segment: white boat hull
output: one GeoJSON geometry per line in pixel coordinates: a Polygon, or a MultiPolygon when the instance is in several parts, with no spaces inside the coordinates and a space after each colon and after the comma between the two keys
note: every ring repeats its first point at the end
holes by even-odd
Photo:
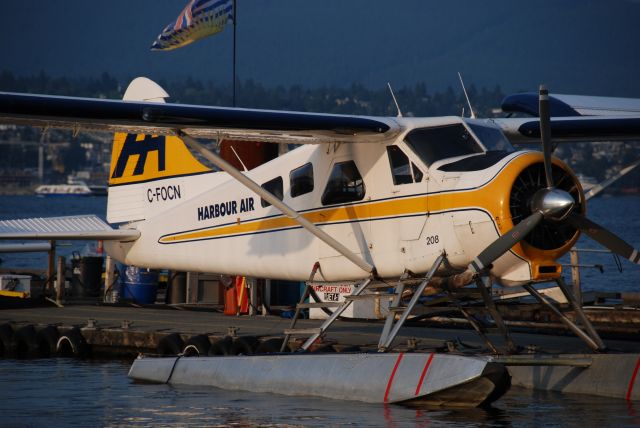
{"type": "Polygon", "coordinates": [[[35,189],[35,193],[39,196],[91,196],[92,193],[88,186],[81,184],[59,184],[55,185],[43,185],[39,186],[35,189]]]}

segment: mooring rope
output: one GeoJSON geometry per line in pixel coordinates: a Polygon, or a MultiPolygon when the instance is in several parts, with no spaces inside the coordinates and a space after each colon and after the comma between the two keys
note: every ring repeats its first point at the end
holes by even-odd
{"type": "Polygon", "coordinates": [[[182,356],[178,354],[173,364],[172,368],[166,381],[165,380],[165,384],[168,384],[172,376],[175,369],[176,365],[178,361],[182,356]]]}

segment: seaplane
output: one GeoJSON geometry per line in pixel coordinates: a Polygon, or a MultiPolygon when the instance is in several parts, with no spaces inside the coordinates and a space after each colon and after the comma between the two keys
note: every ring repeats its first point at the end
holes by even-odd
{"type": "MultiPolygon", "coordinates": [[[[114,133],[106,223],[94,215],[40,219],[0,221],[0,239],[102,239],[108,254],[120,262],[141,267],[304,281],[354,281],[353,298],[394,283],[390,314],[385,321],[377,353],[339,356],[294,355],[211,358],[139,358],[132,367],[131,376],[138,379],[290,393],[304,393],[377,402],[449,402],[461,388],[474,393],[466,402],[479,404],[499,398],[508,382],[489,357],[469,357],[441,354],[392,353],[393,341],[420,296],[428,290],[451,291],[474,283],[508,343],[508,353],[517,352],[491,297],[492,283],[503,287],[522,286],[541,302],[549,303],[532,286],[537,282],[556,281],[581,318],[582,328],[563,316],[563,321],[596,351],[607,349],[562,280],[562,268],[558,261],[584,233],[615,253],[638,265],[640,254],[634,247],[586,216],[587,198],[575,173],[552,153],[558,142],[629,140],[640,139],[640,103],[622,99],[587,97],[552,97],[543,86],[537,94],[519,94],[504,101],[513,111],[528,112],[533,116],[484,119],[461,117],[402,117],[372,117],[173,104],[164,102],[170,96],[152,80],[137,77],[128,87],[122,101],[0,92],[0,123],[114,133]],[[237,168],[204,144],[201,140],[277,143],[299,147],[249,171],[237,168]],[[225,372],[228,363],[259,374],[241,384],[225,372]],[[517,150],[513,144],[541,142],[543,151],[517,150]],[[404,287],[412,283],[414,288],[410,302],[402,302],[404,287]],[[284,386],[283,375],[299,374],[300,382],[284,386]],[[387,373],[379,379],[369,373],[387,373]]],[[[300,348],[306,351],[347,308],[347,299],[300,348]]]]}

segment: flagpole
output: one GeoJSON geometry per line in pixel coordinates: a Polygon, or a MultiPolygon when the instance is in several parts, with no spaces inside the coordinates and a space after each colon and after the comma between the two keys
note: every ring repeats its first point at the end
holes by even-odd
{"type": "Polygon", "coordinates": [[[233,103],[233,107],[236,107],[236,38],[237,16],[237,4],[236,0],[233,0],[233,46],[233,103]]]}

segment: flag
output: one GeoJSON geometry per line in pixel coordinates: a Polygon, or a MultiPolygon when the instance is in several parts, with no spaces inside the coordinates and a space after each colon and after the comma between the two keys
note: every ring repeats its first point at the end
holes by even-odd
{"type": "Polygon", "coordinates": [[[151,46],[151,50],[157,51],[162,50],[171,50],[182,47],[207,36],[221,32],[229,19],[233,19],[233,0],[190,0],[189,2],[174,22],[165,27],[151,46]]]}

